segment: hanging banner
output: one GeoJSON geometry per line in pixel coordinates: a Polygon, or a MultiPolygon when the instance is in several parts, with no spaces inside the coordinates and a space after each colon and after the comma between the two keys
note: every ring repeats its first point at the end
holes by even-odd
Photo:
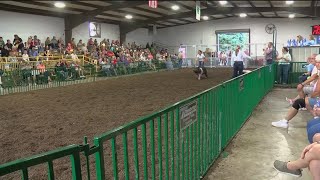
{"type": "Polygon", "coordinates": [[[149,7],[153,8],[157,8],[158,3],[157,0],[149,0],[149,7]]]}
{"type": "Polygon", "coordinates": [[[200,21],[201,15],[200,1],[196,1],[196,19],[200,21]]]}

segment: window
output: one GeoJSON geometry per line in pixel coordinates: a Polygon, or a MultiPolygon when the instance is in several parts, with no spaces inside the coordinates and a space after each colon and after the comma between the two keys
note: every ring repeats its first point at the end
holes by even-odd
{"type": "Polygon", "coordinates": [[[242,30],[226,30],[216,31],[217,38],[218,52],[223,52],[221,51],[227,52],[234,51],[237,45],[240,45],[243,51],[249,53],[250,55],[250,45],[249,47],[250,41],[250,29],[246,29],[242,30]]]}

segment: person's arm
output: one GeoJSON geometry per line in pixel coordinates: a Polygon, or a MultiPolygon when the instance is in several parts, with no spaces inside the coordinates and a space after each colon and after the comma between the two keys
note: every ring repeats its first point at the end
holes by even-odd
{"type": "Polygon", "coordinates": [[[311,94],[311,98],[319,97],[320,95],[320,77],[317,81],[315,89],[311,94]]]}
{"type": "Polygon", "coordinates": [[[252,59],[251,56],[249,56],[245,53],[242,51],[240,52],[242,52],[242,56],[243,58],[252,59]]]}
{"type": "Polygon", "coordinates": [[[317,78],[319,77],[317,76],[319,75],[315,74],[313,75],[308,79],[302,83],[300,84],[303,86],[304,86],[311,83],[313,81],[317,78]]]}

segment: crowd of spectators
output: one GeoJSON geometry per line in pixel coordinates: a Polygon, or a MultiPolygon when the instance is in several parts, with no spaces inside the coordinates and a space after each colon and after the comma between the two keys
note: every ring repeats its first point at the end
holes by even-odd
{"type": "Polygon", "coordinates": [[[123,66],[131,66],[137,62],[141,62],[153,69],[156,69],[153,60],[166,61],[177,59],[177,55],[169,55],[166,49],[157,49],[154,44],[138,45],[135,42],[131,43],[122,44],[117,40],[104,39],[100,42],[96,39],[91,38],[86,42],[84,42],[80,39],[76,41],[74,37],[66,44],[61,38],[57,39],[55,36],[46,38],[45,42],[43,42],[35,36],[31,36],[25,41],[17,35],[14,35],[13,40],[5,40],[0,36],[0,61],[5,62],[0,68],[0,77],[3,72],[2,70],[16,68],[24,72],[23,78],[28,80],[30,82],[36,82],[35,78],[41,75],[45,77],[46,81],[50,82],[52,73],[59,74],[62,79],[79,78],[84,77],[83,66],[80,62],[78,56],[81,55],[85,56],[89,63],[93,64],[98,68],[95,70],[100,70],[109,76],[112,70],[114,75],[117,75],[114,69],[116,69],[120,64],[123,66]],[[50,63],[41,63],[45,60],[58,60],[54,66],[52,63],[51,67],[45,67],[50,63]],[[11,64],[13,63],[18,63],[18,65],[11,64]],[[53,68],[55,72],[51,72],[53,68]]]}
{"type": "Polygon", "coordinates": [[[150,61],[154,59],[161,60],[168,60],[170,57],[166,49],[157,50],[153,43],[152,45],[148,43],[144,46],[138,45],[134,42],[133,43],[121,44],[118,40],[114,40],[104,39],[100,42],[95,39],[90,38],[87,42],[83,42],[80,38],[77,43],[73,37],[70,42],[66,43],[61,38],[57,39],[54,35],[51,40],[48,36],[45,41],[46,42],[42,42],[35,36],[31,36],[24,42],[18,35],[14,35],[13,41],[7,40],[6,44],[2,37],[0,37],[0,47],[1,57],[7,57],[11,60],[15,60],[11,57],[22,57],[22,60],[28,60],[32,57],[43,56],[48,56],[53,54],[60,55],[84,55],[92,58],[98,60],[99,63],[104,62],[114,63],[121,62],[126,64],[131,62],[140,61],[150,61]]]}

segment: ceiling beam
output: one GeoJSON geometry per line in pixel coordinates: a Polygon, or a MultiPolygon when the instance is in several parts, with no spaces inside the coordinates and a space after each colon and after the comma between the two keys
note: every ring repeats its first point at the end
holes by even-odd
{"type": "Polygon", "coordinates": [[[132,8],[137,10],[146,12],[161,16],[167,15],[164,13],[158,12],[143,8],[139,7],[132,7],[132,8]]]}
{"type": "MultiPolygon", "coordinates": [[[[251,6],[255,8],[256,6],[249,0],[248,1],[248,2],[251,6]]],[[[260,12],[258,12],[261,17],[266,17],[260,12]]]]}
{"type": "Polygon", "coordinates": [[[69,4],[72,4],[85,6],[89,6],[93,8],[97,8],[97,9],[102,7],[99,5],[97,5],[89,3],[78,1],[68,1],[69,4]]]}
{"type": "Polygon", "coordinates": [[[0,8],[1,10],[5,10],[7,11],[21,13],[37,15],[47,16],[54,17],[58,17],[62,18],[66,15],[64,13],[54,12],[43,10],[32,8],[26,8],[21,6],[17,6],[13,5],[5,4],[0,3],[0,8]]]}
{"type": "Polygon", "coordinates": [[[91,16],[95,16],[100,14],[104,12],[104,11],[115,10],[120,9],[125,7],[128,8],[137,6],[149,3],[146,1],[115,1],[114,4],[113,4],[109,6],[100,7],[99,9],[93,10],[87,13],[87,15],[91,16]]]}
{"type": "Polygon", "coordinates": [[[93,20],[96,22],[100,22],[105,23],[118,25],[120,22],[120,21],[113,20],[109,19],[99,18],[95,17],[93,20]]]}
{"type": "MultiPolygon", "coordinates": [[[[16,0],[16,2],[17,2],[33,5],[42,6],[52,8],[57,8],[54,5],[54,4],[45,3],[37,1],[38,2],[32,1],[28,1],[16,0]]],[[[74,8],[67,6],[64,8],[63,8],[64,10],[75,11],[82,12],[86,12],[87,10],[82,9],[74,8]]]]}
{"type": "Polygon", "coordinates": [[[73,19],[67,22],[70,22],[67,26],[68,29],[72,29],[77,26],[87,21],[92,21],[96,16],[101,14],[106,11],[120,9],[126,7],[128,8],[137,6],[142,5],[147,3],[147,1],[114,1],[112,5],[108,6],[104,6],[97,9],[85,12],[79,15],[68,15],[67,19],[73,19]]]}
{"type": "Polygon", "coordinates": [[[196,7],[192,8],[191,7],[184,4],[180,2],[176,1],[169,1],[173,6],[175,4],[182,7],[188,10],[194,10],[195,8],[196,7]]]}
{"type": "MultiPolygon", "coordinates": [[[[320,14],[312,15],[312,12],[310,12],[310,7],[258,7],[240,7],[236,8],[232,7],[208,7],[208,8],[201,10],[201,13],[208,15],[231,14],[236,14],[245,12],[246,13],[270,12],[277,11],[287,11],[296,12],[300,14],[303,14],[311,16],[317,16],[320,14]]],[[[192,12],[184,12],[176,14],[164,16],[159,18],[153,18],[149,20],[142,21],[131,23],[129,25],[131,27],[126,29],[128,30],[133,30],[140,27],[144,26],[147,24],[152,24],[153,22],[160,21],[165,21],[169,19],[174,19],[191,17],[195,17],[195,11],[190,11],[192,12]]],[[[320,7],[317,7],[318,11],[319,13],[320,11],[320,7]]]]}
{"type": "MultiPolygon", "coordinates": [[[[274,7],[271,1],[269,0],[268,1],[271,8],[275,8],[274,7]]],[[[279,18],[279,16],[276,11],[273,11],[277,18],[278,16],[279,18]]]]}

